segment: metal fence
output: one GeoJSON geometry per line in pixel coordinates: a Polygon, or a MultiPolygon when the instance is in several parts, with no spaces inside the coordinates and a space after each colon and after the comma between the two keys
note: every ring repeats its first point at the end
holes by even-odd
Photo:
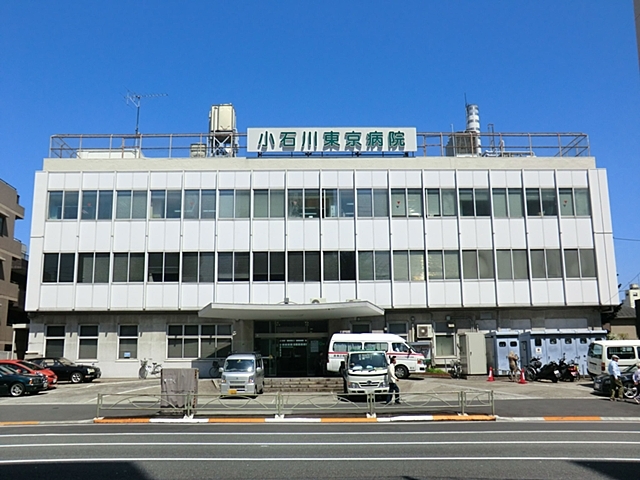
{"type": "Polygon", "coordinates": [[[500,157],[570,157],[591,156],[588,135],[581,133],[507,133],[441,132],[417,134],[417,152],[402,152],[388,153],[359,151],[355,152],[311,152],[247,153],[245,133],[214,132],[209,133],[159,134],[75,134],[53,135],[50,140],[49,153],[50,158],[112,159],[157,158],[198,158],[217,157],[300,156],[361,157],[407,156],[500,157]]]}
{"type": "Polygon", "coordinates": [[[495,416],[494,391],[453,391],[445,392],[403,393],[401,405],[385,404],[385,394],[374,394],[362,395],[331,393],[294,393],[280,392],[255,396],[230,395],[171,394],[171,402],[167,395],[98,394],[96,416],[100,418],[106,416],[135,416],[180,415],[191,416],[195,415],[229,417],[229,416],[252,417],[317,416],[362,415],[373,417],[379,414],[414,414],[440,412],[451,414],[467,414],[472,410],[476,413],[488,413],[495,416]]]}

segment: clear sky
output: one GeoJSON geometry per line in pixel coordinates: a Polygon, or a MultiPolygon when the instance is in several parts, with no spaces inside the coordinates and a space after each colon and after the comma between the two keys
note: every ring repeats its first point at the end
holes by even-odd
{"type": "Polygon", "coordinates": [[[482,131],[492,122],[497,132],[585,132],[598,165],[608,170],[619,281],[624,286],[630,281],[640,282],[640,83],[632,1],[538,0],[530,3],[507,0],[425,1],[245,1],[239,2],[166,0],[89,2],[82,0],[61,2],[1,0],[0,13],[0,177],[18,189],[27,217],[17,225],[16,236],[28,245],[34,174],[47,154],[50,135],[72,133],[134,133],[136,112],[122,99],[127,89],[141,93],[165,93],[169,96],[142,100],[140,127],[142,133],[191,133],[207,131],[209,106],[219,103],[234,103],[239,128],[269,126],[414,126],[421,132],[464,130],[464,97],[479,105],[482,131]]]}

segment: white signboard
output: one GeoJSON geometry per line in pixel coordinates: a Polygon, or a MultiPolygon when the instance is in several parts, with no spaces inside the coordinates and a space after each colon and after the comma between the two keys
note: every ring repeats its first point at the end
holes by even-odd
{"type": "Polygon", "coordinates": [[[352,127],[342,128],[247,128],[247,151],[264,153],[277,152],[329,153],[336,152],[356,153],[361,152],[415,152],[417,148],[417,140],[416,129],[412,127],[408,128],[352,127]]]}

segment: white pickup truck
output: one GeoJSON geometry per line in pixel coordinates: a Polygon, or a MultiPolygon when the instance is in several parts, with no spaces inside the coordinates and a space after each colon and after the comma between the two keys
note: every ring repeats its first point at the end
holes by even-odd
{"type": "Polygon", "coordinates": [[[387,393],[389,388],[388,375],[388,361],[386,353],[381,351],[356,351],[347,353],[346,368],[344,373],[347,387],[347,393],[352,394],[387,393]]]}

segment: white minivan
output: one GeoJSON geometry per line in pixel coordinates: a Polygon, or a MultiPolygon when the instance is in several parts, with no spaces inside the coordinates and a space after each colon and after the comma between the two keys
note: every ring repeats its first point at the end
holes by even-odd
{"type": "Polygon", "coordinates": [[[621,370],[628,366],[633,365],[640,362],[640,340],[599,340],[590,344],[587,355],[587,367],[588,373],[592,378],[601,374],[607,372],[608,366],[613,355],[619,356],[619,363],[621,370]]]}
{"type": "Polygon", "coordinates": [[[389,357],[396,356],[396,365],[395,369],[397,377],[401,379],[409,377],[410,373],[424,373],[426,369],[426,360],[423,354],[412,349],[403,338],[397,335],[384,333],[336,333],[331,337],[327,358],[327,372],[339,373],[341,362],[345,361],[348,353],[354,351],[384,351],[389,357]]]}

